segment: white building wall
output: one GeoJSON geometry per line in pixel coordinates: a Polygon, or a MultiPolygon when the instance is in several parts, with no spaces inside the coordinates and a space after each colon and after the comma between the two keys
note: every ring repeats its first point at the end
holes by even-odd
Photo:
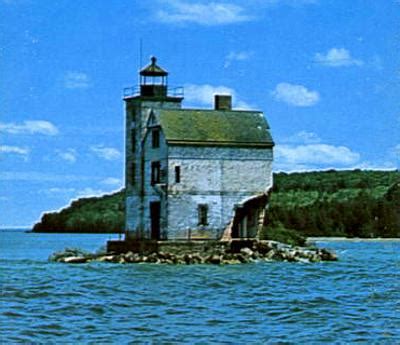
{"type": "Polygon", "coordinates": [[[218,238],[232,219],[236,205],[255,195],[265,193],[272,185],[272,148],[245,148],[223,147],[181,146],[170,146],[168,152],[168,168],[169,172],[168,199],[168,238],[208,237],[218,238]],[[198,226],[198,204],[207,204],[209,225],[205,226],[198,226]],[[180,166],[181,174],[181,183],[175,183],[175,166],[180,166]]]}

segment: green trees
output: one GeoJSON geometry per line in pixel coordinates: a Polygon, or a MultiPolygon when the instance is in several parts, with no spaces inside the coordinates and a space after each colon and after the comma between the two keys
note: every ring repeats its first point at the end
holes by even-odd
{"type": "Polygon", "coordinates": [[[125,211],[124,200],[124,192],[122,191],[116,193],[99,197],[87,198],[83,198],[72,202],[70,206],[58,212],[48,213],[44,214],[40,222],[36,224],[33,229],[34,232],[64,232],[79,233],[83,232],[94,233],[114,233],[123,232],[124,226],[124,215],[125,211]]]}
{"type": "Polygon", "coordinates": [[[294,229],[304,236],[336,236],[359,237],[400,237],[400,173],[396,171],[331,171],[319,172],[295,173],[291,174],[281,173],[275,174],[274,179],[275,183],[270,205],[270,218],[273,223],[279,221],[288,229],[294,229]]]}
{"type": "MultiPolygon", "coordinates": [[[[336,236],[359,237],[400,237],[400,171],[340,171],[330,170],[321,172],[288,173],[280,173],[274,174],[274,186],[271,196],[268,216],[270,224],[265,231],[275,231],[277,236],[288,236],[287,229],[295,230],[300,236],[336,236]]],[[[44,214],[40,222],[34,226],[34,231],[41,232],[122,232],[124,228],[124,190],[107,196],[81,199],[72,202],[70,206],[58,212],[44,214]]],[[[295,242],[299,240],[290,234],[295,242]]]]}

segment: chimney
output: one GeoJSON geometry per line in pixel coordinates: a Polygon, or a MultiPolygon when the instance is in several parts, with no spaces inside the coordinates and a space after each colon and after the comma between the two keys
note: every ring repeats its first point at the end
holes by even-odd
{"type": "Polygon", "coordinates": [[[214,101],[215,99],[214,108],[216,110],[232,110],[232,96],[230,95],[215,95],[214,98],[215,96],[214,101]]]}

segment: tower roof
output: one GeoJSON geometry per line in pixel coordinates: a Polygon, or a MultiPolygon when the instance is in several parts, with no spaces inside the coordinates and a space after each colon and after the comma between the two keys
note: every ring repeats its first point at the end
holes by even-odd
{"type": "Polygon", "coordinates": [[[168,74],[168,72],[163,69],[156,64],[157,60],[155,56],[151,57],[151,63],[142,69],[140,71],[140,75],[143,76],[154,76],[158,77],[163,76],[167,76],[168,74]]]}

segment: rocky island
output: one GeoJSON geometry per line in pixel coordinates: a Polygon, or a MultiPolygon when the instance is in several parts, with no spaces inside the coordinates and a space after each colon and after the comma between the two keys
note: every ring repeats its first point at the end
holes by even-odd
{"type": "Polygon", "coordinates": [[[293,246],[274,241],[263,240],[233,241],[224,242],[220,241],[198,241],[194,242],[189,245],[176,242],[161,245],[158,250],[139,253],[135,252],[119,253],[100,253],[94,254],[75,249],[67,249],[61,252],[55,253],[49,258],[49,261],[73,264],[77,264],[91,262],[105,262],[125,264],[130,263],[178,264],[235,264],[248,263],[262,261],[276,261],[297,262],[310,263],[308,262],[337,261],[337,256],[332,252],[322,248],[293,246]]]}

